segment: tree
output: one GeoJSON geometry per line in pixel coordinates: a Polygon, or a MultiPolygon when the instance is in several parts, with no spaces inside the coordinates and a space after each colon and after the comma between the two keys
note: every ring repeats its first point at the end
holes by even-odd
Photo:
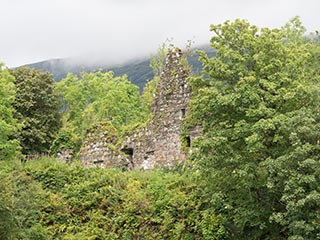
{"type": "Polygon", "coordinates": [[[16,138],[20,140],[23,154],[38,154],[47,152],[60,127],[59,103],[57,96],[54,92],[55,85],[52,76],[47,72],[41,72],[41,71],[23,67],[11,71],[12,75],[16,77],[16,87],[17,95],[14,104],[15,112],[15,116],[23,126],[21,130],[18,133],[16,138]]]}
{"type": "Polygon", "coordinates": [[[63,112],[63,122],[64,128],[68,128],[73,132],[81,139],[87,129],[97,123],[104,121],[109,121],[119,130],[121,127],[142,121],[146,115],[146,111],[142,106],[138,87],[130,82],[126,75],[119,77],[114,77],[112,72],[108,72],[104,73],[100,71],[93,73],[82,73],[80,77],[70,74],[58,84],[57,91],[63,102],[64,109],[63,112]]]}
{"type": "Polygon", "coordinates": [[[190,78],[194,95],[191,104],[191,122],[202,122],[203,134],[195,144],[197,149],[192,157],[203,174],[213,195],[216,211],[226,216],[229,222],[229,229],[235,239],[316,239],[320,230],[320,174],[320,144],[320,117],[318,104],[319,100],[319,76],[314,69],[314,54],[310,49],[320,47],[313,42],[307,41],[303,34],[304,30],[298,18],[294,19],[282,29],[257,28],[245,21],[239,20],[218,25],[211,25],[211,29],[215,34],[211,40],[211,46],[217,50],[217,56],[210,58],[202,51],[200,59],[203,65],[202,76],[190,78]]]}
{"type": "Polygon", "coordinates": [[[19,142],[11,137],[16,133],[18,129],[18,125],[16,119],[13,117],[14,113],[14,109],[12,105],[14,101],[16,92],[14,86],[14,77],[9,73],[7,69],[3,69],[3,65],[0,63],[0,160],[6,160],[11,159],[17,156],[19,152],[19,142]]]}

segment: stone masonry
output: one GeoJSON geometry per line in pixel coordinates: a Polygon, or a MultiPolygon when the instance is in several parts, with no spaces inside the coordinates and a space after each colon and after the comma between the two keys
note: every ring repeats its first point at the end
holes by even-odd
{"type": "Polygon", "coordinates": [[[168,54],[163,72],[161,73],[160,80],[157,87],[157,92],[152,107],[153,119],[147,123],[144,127],[137,127],[131,134],[126,134],[121,142],[117,144],[112,144],[116,141],[112,133],[108,132],[102,128],[97,127],[93,132],[89,132],[80,153],[80,158],[83,164],[89,166],[97,165],[103,167],[122,167],[131,169],[136,168],[148,169],[159,166],[165,166],[169,167],[178,163],[182,163],[186,160],[191,141],[194,136],[182,136],[181,131],[181,125],[185,116],[188,111],[187,106],[190,99],[190,91],[186,79],[190,73],[187,65],[183,62],[184,58],[181,50],[177,48],[173,48],[168,54]]]}

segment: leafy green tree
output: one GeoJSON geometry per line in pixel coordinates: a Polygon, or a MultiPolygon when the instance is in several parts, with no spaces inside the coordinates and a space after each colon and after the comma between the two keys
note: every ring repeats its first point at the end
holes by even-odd
{"type": "Polygon", "coordinates": [[[11,137],[17,132],[18,128],[17,121],[13,118],[14,113],[14,109],[12,105],[14,101],[16,92],[14,86],[14,78],[7,70],[2,68],[4,67],[0,63],[0,160],[7,160],[16,157],[19,152],[19,142],[11,137]]]}
{"type": "Polygon", "coordinates": [[[97,123],[103,121],[110,121],[118,130],[123,126],[137,123],[143,120],[146,114],[145,110],[142,106],[138,87],[135,85],[130,83],[126,75],[119,77],[114,77],[112,72],[108,72],[104,73],[99,71],[94,73],[82,73],[80,77],[70,74],[58,84],[57,90],[59,95],[62,99],[64,107],[63,112],[63,126],[76,134],[80,139],[88,128],[97,123]]]}
{"type": "Polygon", "coordinates": [[[215,35],[211,38],[211,46],[217,50],[217,56],[210,58],[202,51],[200,59],[203,65],[203,72],[201,76],[190,79],[194,95],[191,105],[191,122],[202,122],[203,134],[195,144],[197,149],[192,157],[196,162],[208,183],[216,211],[226,216],[229,223],[229,230],[236,239],[318,239],[320,230],[320,158],[320,149],[319,78],[319,74],[313,69],[319,64],[319,60],[310,49],[320,49],[318,43],[307,41],[303,35],[304,30],[298,18],[295,18],[282,29],[259,28],[241,20],[210,26],[215,35]],[[312,61],[318,59],[316,64],[312,61]]]}
{"type": "Polygon", "coordinates": [[[60,127],[59,103],[57,96],[54,92],[55,85],[52,76],[47,72],[41,72],[41,71],[23,67],[11,71],[11,73],[16,79],[16,98],[14,104],[15,112],[15,116],[23,126],[17,135],[17,139],[19,139],[22,147],[22,152],[25,154],[38,154],[47,152],[60,127]]]}

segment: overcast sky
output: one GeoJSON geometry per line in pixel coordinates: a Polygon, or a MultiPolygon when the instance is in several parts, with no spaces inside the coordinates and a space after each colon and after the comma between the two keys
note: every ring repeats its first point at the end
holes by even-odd
{"type": "Polygon", "coordinates": [[[188,40],[195,40],[195,45],[208,44],[211,34],[209,30],[210,23],[216,24],[239,18],[245,19],[260,27],[279,27],[285,24],[292,17],[299,15],[303,23],[309,31],[320,29],[320,0],[314,0],[175,0],[0,0],[0,21],[1,25],[0,44],[0,62],[4,62],[7,66],[12,67],[53,58],[80,57],[90,61],[95,61],[101,58],[109,62],[115,62],[140,56],[148,56],[156,51],[159,45],[168,38],[174,38],[174,43],[183,48],[188,40]]]}

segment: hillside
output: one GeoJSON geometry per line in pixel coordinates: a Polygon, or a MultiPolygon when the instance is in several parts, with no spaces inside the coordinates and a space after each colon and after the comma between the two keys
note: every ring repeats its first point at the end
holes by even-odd
{"type": "MultiPolygon", "coordinates": [[[[150,66],[149,67],[150,58],[146,57],[145,58],[135,59],[131,60],[120,65],[114,65],[108,66],[105,64],[99,64],[89,65],[85,63],[74,63],[73,61],[66,59],[54,59],[48,60],[26,65],[23,65],[32,68],[50,72],[54,76],[55,81],[59,81],[65,77],[69,73],[79,74],[81,72],[91,72],[100,69],[107,71],[113,71],[116,76],[120,76],[126,74],[131,82],[139,86],[141,91],[147,81],[153,79],[153,72],[150,66]]],[[[198,60],[198,55],[194,53],[188,57],[189,64],[192,66],[194,72],[199,72],[201,69],[201,64],[198,60]]],[[[209,53],[208,54],[212,56],[214,54],[214,50],[208,46],[203,46],[198,48],[204,50],[209,53]]]]}

